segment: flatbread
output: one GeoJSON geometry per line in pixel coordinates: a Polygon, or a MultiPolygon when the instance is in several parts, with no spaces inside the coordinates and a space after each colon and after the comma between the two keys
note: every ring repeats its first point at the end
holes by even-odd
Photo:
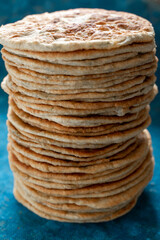
{"type": "Polygon", "coordinates": [[[137,67],[144,64],[150,63],[156,60],[154,51],[148,53],[140,54],[130,59],[118,62],[109,63],[104,65],[87,67],[87,66],[81,67],[83,66],[74,66],[55,64],[45,62],[34,59],[25,58],[20,56],[14,55],[8,52],[3,48],[1,51],[2,53],[2,57],[4,61],[13,66],[15,66],[19,68],[23,68],[28,69],[41,73],[53,75],[70,75],[77,76],[95,74],[100,74],[114,72],[121,70],[128,69],[133,67],[137,67]]]}
{"type": "MultiPolygon", "coordinates": [[[[150,172],[151,171],[150,164],[150,163],[145,163],[132,174],[127,177],[120,180],[116,182],[112,182],[101,184],[93,185],[86,187],[74,189],[68,189],[50,188],[44,187],[30,182],[29,183],[27,179],[23,179],[23,182],[28,186],[43,193],[49,194],[53,196],[60,197],[60,196],[76,198],[88,198],[109,196],[116,194],[130,188],[132,186],[133,186],[144,179],[150,172]]],[[[19,173],[17,172],[13,174],[18,178],[19,178],[19,173]]]]}
{"type": "MultiPolygon", "coordinates": [[[[129,106],[130,102],[129,100],[133,101],[136,96],[136,93],[119,96],[113,92],[107,96],[107,94],[101,93],[92,93],[72,94],[63,94],[65,95],[59,94],[51,94],[39,91],[33,90],[32,91],[18,86],[14,83],[13,83],[11,79],[8,75],[4,80],[2,84],[2,87],[7,91],[6,87],[13,90],[10,90],[14,92],[19,92],[25,95],[37,98],[48,100],[59,101],[64,100],[71,101],[75,101],[77,102],[73,103],[76,109],[76,105],[80,106],[80,104],[84,106],[82,107],[85,108],[89,106],[88,102],[99,102],[95,104],[90,104],[91,106],[93,105],[97,105],[105,107],[109,107],[109,106],[113,107],[113,104],[117,106],[117,108],[120,104],[122,107],[122,104],[126,106],[127,101],[129,106]],[[81,102],[87,102],[85,103],[81,104],[83,103],[81,102]],[[103,103],[101,105],[101,102],[105,102],[103,103]]],[[[138,96],[146,94],[151,91],[153,86],[149,86],[141,92],[138,92],[138,96]]],[[[153,81],[157,80],[156,79],[153,75],[153,81]]],[[[153,88],[156,89],[156,87],[153,88]]],[[[133,102],[132,105],[134,104],[133,102]]]]}
{"type": "Polygon", "coordinates": [[[117,143],[128,140],[129,139],[137,135],[138,134],[150,124],[150,117],[148,117],[143,123],[141,122],[138,126],[138,123],[136,127],[119,132],[117,132],[109,134],[97,136],[89,136],[85,137],[81,136],[77,136],[61,134],[54,133],[45,131],[27,124],[22,121],[18,116],[14,114],[14,112],[10,109],[8,116],[9,121],[19,130],[26,133],[35,135],[34,136],[36,140],[37,136],[38,138],[43,137],[46,139],[46,143],[47,143],[47,139],[51,139],[50,140],[55,142],[55,146],[57,141],[59,141],[73,144],[76,142],[77,145],[94,144],[104,144],[108,145],[113,143],[117,143]]]}
{"type": "Polygon", "coordinates": [[[144,109],[134,114],[128,114],[121,117],[117,116],[102,116],[96,115],[92,117],[91,116],[85,117],[83,117],[84,126],[81,126],[81,124],[80,117],[76,117],[70,116],[70,117],[75,123],[77,120],[77,124],[78,126],[78,122],[80,127],[76,126],[76,128],[72,127],[66,127],[53,121],[50,121],[43,119],[34,116],[29,113],[27,113],[21,109],[17,106],[12,98],[9,98],[9,103],[12,108],[16,114],[17,115],[25,122],[29,123],[31,125],[36,126],[42,128],[46,130],[54,131],[56,129],[58,130],[69,131],[69,129],[78,133],[82,128],[85,132],[88,128],[88,131],[93,131],[93,132],[99,129],[99,130],[103,130],[103,127],[107,125],[109,126],[108,129],[114,125],[119,123],[123,123],[130,122],[135,120],[144,114],[147,114],[150,109],[149,105],[144,109]]]}
{"type": "MultiPolygon", "coordinates": [[[[121,179],[126,177],[131,174],[137,169],[139,168],[144,161],[144,157],[139,160],[135,162],[133,162],[124,167],[120,167],[119,169],[114,169],[109,171],[107,170],[99,173],[93,174],[71,173],[63,174],[65,173],[44,172],[25,164],[19,161],[13,153],[13,152],[9,151],[9,158],[10,164],[12,169],[16,168],[20,171],[32,177],[34,177],[41,180],[64,184],[71,184],[79,186],[79,185],[84,186],[95,184],[99,184],[101,183],[117,181],[121,179]]],[[[151,151],[150,151],[146,159],[152,158],[151,157],[151,151]]]]}
{"type": "MultiPolygon", "coordinates": [[[[89,60],[85,60],[79,61],[81,60],[75,61],[77,60],[71,61],[66,61],[62,60],[56,61],[53,59],[50,61],[46,61],[45,59],[41,59],[43,60],[41,61],[50,62],[54,64],[57,64],[73,66],[99,66],[105,64],[121,61],[123,61],[129,59],[138,55],[138,53],[136,52],[127,52],[129,53],[124,53],[115,55],[108,57],[103,57],[95,59],[89,60]]],[[[22,57],[27,57],[22,55],[24,54],[14,54],[13,51],[8,51],[7,48],[4,48],[6,51],[12,54],[22,57]]],[[[39,56],[32,58],[35,59],[42,60],[37,57],[39,56]]],[[[153,50],[155,49],[151,48],[153,52],[153,50]]],[[[29,57],[30,59],[30,56],[29,57]]]]}
{"type": "MultiPolygon", "coordinates": [[[[116,206],[116,205],[121,203],[126,200],[125,197],[129,198],[128,194],[125,192],[129,192],[133,194],[132,196],[136,193],[132,190],[137,187],[135,183],[134,183],[132,187],[127,189],[127,191],[125,191],[126,189],[126,185],[119,194],[112,194],[112,190],[110,196],[110,190],[105,194],[109,196],[99,197],[91,197],[91,195],[88,197],[87,193],[86,196],[81,198],[79,197],[69,197],[60,196],[62,197],[57,197],[51,194],[50,190],[50,194],[47,194],[38,190],[36,190],[29,186],[29,184],[27,185],[22,181],[19,182],[25,191],[33,195],[32,196],[32,197],[40,201],[46,201],[48,202],[58,204],[56,203],[62,204],[66,203],[75,204],[79,205],[92,207],[96,209],[105,208],[111,208],[116,206]],[[115,204],[114,199],[117,199],[116,203],[115,204]],[[121,197],[121,201],[119,197],[119,195],[121,197]],[[124,197],[123,199],[123,195],[124,193],[124,197]]],[[[143,180],[141,180],[146,182],[151,179],[153,172],[153,161],[152,163],[150,159],[150,163],[148,165],[148,170],[146,171],[150,170],[146,176],[144,171],[143,173],[145,176],[143,180]]],[[[114,184],[109,182],[109,186],[111,183],[111,187],[114,184]]],[[[139,180],[138,185],[140,184],[141,186],[141,182],[139,180]]]]}
{"type": "Polygon", "coordinates": [[[72,51],[84,49],[110,49],[128,45],[129,44],[137,42],[148,42],[154,40],[154,31],[152,25],[146,20],[133,14],[123,12],[109,11],[101,9],[70,9],[72,10],[54,12],[28,16],[18,22],[2,26],[0,30],[0,43],[11,48],[35,51],[60,52],[72,51]]]}
{"type": "MultiPolygon", "coordinates": [[[[66,159],[68,163],[64,163],[71,166],[74,166],[73,160],[78,160],[78,164],[77,162],[76,165],[83,165],[87,162],[88,165],[92,159],[92,163],[93,161],[99,159],[99,161],[105,157],[109,157],[124,150],[125,150],[125,153],[123,153],[123,157],[128,154],[129,150],[134,148],[137,144],[136,143],[137,138],[139,139],[139,135],[136,139],[136,137],[130,139],[124,142],[117,144],[112,144],[103,148],[89,149],[86,148],[82,149],[59,147],[52,144],[46,144],[42,142],[39,142],[24,135],[19,131],[8,121],[7,122],[9,133],[9,138],[10,138],[20,145],[31,149],[32,148],[35,153],[37,148],[45,149],[51,151],[53,155],[54,153],[54,158],[59,158],[59,160],[55,162],[59,165],[61,163],[60,159],[66,159]],[[83,161],[83,163],[80,162],[83,161]]],[[[24,148],[22,152],[25,152],[24,148]]]]}
{"type": "MultiPolygon", "coordinates": [[[[138,119],[143,120],[147,118],[150,109],[147,107],[143,110],[137,113],[130,116],[126,116],[121,118],[119,117],[107,118],[107,117],[102,118],[103,122],[102,122],[101,126],[93,127],[66,127],[56,123],[47,120],[32,116],[32,115],[25,112],[14,104],[13,100],[8,101],[12,107],[13,110],[19,118],[20,118],[25,122],[33,126],[38,127],[42,129],[47,131],[61,133],[79,135],[91,135],[98,135],[111,132],[124,130],[127,126],[127,124],[131,127],[136,123],[138,119]],[[105,121],[106,119],[106,123],[105,125],[105,121]],[[121,125],[119,124],[121,121],[121,125]]],[[[87,121],[87,117],[85,120],[87,121]]]]}
{"type": "MultiPolygon", "coordinates": [[[[39,91],[44,92],[55,94],[82,94],[86,93],[87,95],[91,93],[95,93],[99,94],[101,93],[106,95],[106,97],[110,96],[114,96],[114,98],[118,91],[119,93],[119,95],[123,95],[130,94],[137,91],[140,89],[139,91],[146,87],[146,88],[152,84],[155,83],[156,78],[155,75],[151,75],[153,76],[147,77],[141,76],[131,80],[127,81],[124,82],[126,83],[117,84],[112,87],[111,86],[106,88],[105,87],[101,88],[97,86],[96,88],[93,87],[92,89],[88,88],[84,89],[85,88],[79,89],[66,89],[62,90],[61,88],[59,89],[58,90],[53,88],[49,85],[48,87],[46,84],[44,89],[44,85],[36,84],[21,80],[18,79],[10,76],[10,79],[18,86],[23,87],[29,90],[35,90],[39,91]]],[[[97,96],[95,95],[94,95],[95,97],[97,96]]]]}
{"type": "MultiPolygon", "coordinates": [[[[65,222],[73,222],[73,220],[71,220],[69,221],[68,219],[52,216],[51,215],[39,210],[29,202],[22,197],[22,196],[15,187],[14,190],[14,195],[18,202],[19,202],[32,211],[42,217],[47,219],[60,221],[65,222]]],[[[99,220],[91,220],[88,222],[100,222],[113,220],[115,218],[119,217],[123,215],[129,211],[135,206],[136,202],[136,200],[134,200],[126,206],[120,210],[116,212],[110,216],[104,218],[99,220]]],[[[83,221],[77,220],[76,222],[77,222],[81,223],[85,221],[83,221]]]]}
{"type": "Polygon", "coordinates": [[[77,76],[59,75],[55,75],[43,74],[30,70],[23,68],[18,68],[9,64],[5,62],[5,64],[6,68],[10,75],[24,80],[37,83],[44,84],[54,85],[56,88],[56,85],[60,85],[61,87],[66,86],[76,88],[85,88],[90,86],[91,88],[95,85],[96,86],[102,84],[109,84],[106,86],[112,86],[112,85],[120,83],[138,76],[147,76],[151,74],[152,76],[151,72],[155,72],[157,68],[157,63],[158,59],[156,58],[153,62],[136,67],[131,68],[118,71],[116,73],[97,74],[85,75],[77,76]]]}
{"type": "Polygon", "coordinates": [[[92,59],[92,61],[93,61],[100,58],[107,58],[121,54],[128,53],[139,53],[139,52],[143,53],[152,51],[155,47],[155,43],[156,42],[152,41],[151,42],[147,42],[135,43],[120,47],[108,50],[102,49],[104,50],[83,50],[71,52],[64,52],[66,53],[60,52],[40,52],[24,50],[10,48],[8,47],[4,47],[7,51],[20,56],[31,58],[54,63],[64,62],[69,64],[70,65],[76,61],[78,62],[76,63],[82,62],[82,60],[86,62],[87,59],[87,62],[92,59]]]}
{"type": "Polygon", "coordinates": [[[70,167],[69,164],[67,166],[67,161],[60,159],[56,159],[53,157],[45,157],[45,155],[42,150],[37,154],[34,150],[33,148],[29,149],[21,146],[13,141],[11,137],[9,139],[10,144],[8,149],[12,151],[19,161],[20,161],[25,164],[44,172],[67,173],[88,173],[92,174],[105,171],[106,170],[110,170],[117,169],[123,167],[124,167],[135,161],[137,161],[143,157],[146,157],[150,145],[148,141],[143,141],[139,143],[140,145],[133,149],[131,148],[132,151],[128,152],[128,155],[126,152],[126,157],[122,152],[112,156],[100,160],[102,161],[95,161],[91,160],[88,166],[86,161],[84,166],[79,166],[79,164],[73,164],[71,163],[72,159],[70,159],[70,167]]]}
{"type": "Polygon", "coordinates": [[[73,93],[76,91],[82,92],[108,92],[112,91],[116,92],[120,90],[127,90],[127,89],[144,82],[145,78],[144,76],[140,76],[136,78],[129,80],[123,82],[118,84],[112,85],[114,86],[105,87],[105,85],[104,83],[102,88],[102,86],[95,86],[89,85],[89,89],[88,87],[84,88],[73,88],[69,86],[58,86],[53,84],[53,85],[42,84],[28,81],[23,81],[23,79],[19,79],[16,77],[10,75],[13,82],[17,85],[22,87],[27,88],[30,90],[48,91],[49,92],[54,93],[53,90],[58,93],[65,93],[66,91],[66,94],[73,93]],[[73,90],[73,92],[70,91],[73,90]],[[45,90],[44,88],[45,85],[45,90]]]}

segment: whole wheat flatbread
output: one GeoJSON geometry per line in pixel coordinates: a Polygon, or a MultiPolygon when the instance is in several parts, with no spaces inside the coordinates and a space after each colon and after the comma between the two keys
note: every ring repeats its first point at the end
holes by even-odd
{"type": "MultiPolygon", "coordinates": [[[[41,61],[48,62],[55,64],[65,65],[74,66],[99,66],[105,64],[121,61],[123,61],[129,59],[138,55],[138,52],[133,52],[135,51],[119,54],[106,57],[101,57],[96,59],[88,60],[81,60],[75,61],[77,60],[71,61],[66,61],[58,59],[57,60],[53,59],[49,61],[46,59],[45,58],[43,59],[40,58],[38,52],[37,54],[37,58],[36,56],[32,58],[30,55],[28,57],[23,54],[18,54],[13,50],[10,51],[10,49],[4,48],[6,51],[14,55],[20,56],[21,57],[25,57],[33,59],[37,59],[41,61]]],[[[154,50],[153,46],[151,48],[150,46],[152,52],[154,50]]],[[[148,50],[147,52],[149,52],[148,50]]]]}
{"type": "Polygon", "coordinates": [[[28,16],[18,22],[2,26],[0,30],[0,43],[8,47],[18,49],[35,51],[60,52],[72,51],[84,49],[107,49],[116,48],[138,42],[146,42],[153,41],[154,37],[154,31],[152,25],[146,20],[133,14],[123,12],[109,11],[101,9],[70,9],[72,10],[54,12],[28,16]]]}
{"type": "Polygon", "coordinates": [[[139,52],[143,53],[152,51],[155,47],[155,43],[156,42],[152,41],[151,42],[137,43],[135,43],[120,47],[108,50],[102,49],[104,50],[83,50],[71,52],[64,52],[66,53],[60,52],[40,52],[24,50],[10,48],[8,47],[4,47],[7,51],[17,55],[30,58],[37,59],[44,61],[55,63],[63,62],[66,63],[66,61],[70,65],[76,61],[77,61],[77,63],[88,60],[92,60],[94,63],[94,60],[101,58],[107,58],[121,54],[134,52],[135,53],[139,53],[139,52]]]}
{"type": "Polygon", "coordinates": [[[88,132],[93,131],[91,132],[95,132],[98,130],[100,131],[104,129],[105,125],[107,129],[107,125],[109,126],[108,129],[116,124],[124,123],[133,121],[135,120],[144,114],[148,114],[150,107],[148,106],[144,109],[136,113],[132,114],[125,115],[121,117],[117,116],[102,116],[96,115],[93,117],[89,116],[87,117],[83,117],[83,121],[87,124],[81,127],[80,117],[76,117],[70,116],[70,118],[77,122],[77,126],[79,122],[79,128],[78,126],[74,127],[66,127],[53,121],[50,121],[36,117],[30,114],[25,112],[17,106],[12,98],[9,98],[9,103],[13,110],[23,121],[35,126],[42,128],[45,130],[55,131],[56,130],[62,131],[67,132],[65,131],[77,132],[77,133],[81,131],[82,128],[84,132],[88,130],[88,132]],[[95,126],[92,126],[93,122],[95,126]],[[97,128],[96,126],[97,123],[97,128]]]}
{"type": "MultiPolygon", "coordinates": [[[[11,137],[9,139],[10,144],[9,145],[9,151],[11,148],[11,150],[17,158],[19,161],[23,162],[28,165],[41,171],[47,172],[68,173],[88,173],[92,174],[103,171],[113,169],[117,169],[126,166],[132,162],[137,161],[143,157],[141,156],[146,156],[148,152],[150,144],[149,145],[148,139],[139,143],[140,145],[127,154],[126,155],[126,156],[121,153],[119,153],[110,157],[106,157],[106,159],[101,159],[101,161],[95,161],[91,160],[90,163],[89,167],[85,161],[85,166],[80,166],[70,163],[70,166],[64,166],[67,165],[67,161],[60,159],[56,159],[53,157],[46,157],[43,155],[43,151],[39,153],[38,154],[33,152],[33,148],[29,149],[21,146],[13,141],[11,137]]],[[[72,159],[70,159],[71,163],[72,159]]]]}
{"type": "Polygon", "coordinates": [[[27,124],[22,121],[18,116],[14,114],[14,112],[10,109],[8,114],[8,118],[11,123],[19,130],[30,134],[34,134],[35,140],[38,136],[40,138],[41,136],[45,138],[46,138],[46,144],[47,142],[47,138],[52,140],[56,142],[56,141],[60,141],[73,144],[76,142],[77,145],[94,144],[104,144],[108,145],[113,143],[117,143],[128,140],[129,139],[135,136],[148,126],[150,123],[150,117],[148,117],[143,123],[141,122],[138,126],[138,123],[136,127],[119,132],[117,132],[105,135],[84,137],[82,136],[77,136],[61,134],[54,133],[45,131],[27,124]]]}
{"type": "MultiPolygon", "coordinates": [[[[102,118],[103,122],[102,122],[101,126],[93,127],[66,127],[56,123],[47,120],[32,116],[32,115],[25,112],[14,104],[13,100],[10,100],[10,105],[17,116],[19,117],[25,122],[33,126],[38,127],[42,129],[47,131],[61,133],[79,135],[91,135],[98,135],[115,131],[120,131],[126,128],[127,124],[131,123],[130,127],[139,119],[141,120],[145,119],[148,115],[149,111],[149,107],[147,107],[143,110],[137,113],[130,116],[126,115],[123,119],[123,117],[119,117],[107,118],[107,117],[102,118]],[[123,124],[117,124],[121,122],[123,124]],[[105,125],[105,121],[106,119],[106,123],[105,125]]],[[[84,119],[87,121],[87,118],[84,119]]]]}
{"type": "Polygon", "coordinates": [[[142,54],[140,54],[130,59],[118,62],[109,63],[104,65],[87,67],[87,66],[81,67],[83,66],[74,66],[55,64],[45,62],[34,59],[25,58],[20,56],[14,55],[8,52],[3,48],[1,51],[2,53],[2,57],[4,61],[13,66],[15,66],[19,68],[23,68],[35,71],[41,73],[53,75],[70,75],[77,76],[95,74],[100,74],[114,72],[121,70],[128,69],[133,67],[137,67],[141,65],[153,62],[156,58],[155,57],[155,51],[151,52],[142,54]]]}
{"type": "MultiPolygon", "coordinates": [[[[111,86],[106,88],[104,85],[102,89],[98,86],[95,88],[89,88],[83,89],[85,88],[79,89],[64,89],[66,90],[58,89],[59,90],[53,88],[49,85],[48,87],[46,84],[44,89],[44,85],[36,84],[24,81],[20,79],[20,80],[16,78],[10,76],[10,78],[17,86],[25,88],[29,90],[35,90],[39,91],[44,92],[55,94],[61,94],[65,95],[72,94],[84,94],[84,93],[88,95],[89,94],[93,93],[101,94],[99,93],[105,94],[106,98],[110,96],[116,96],[117,92],[119,92],[119,95],[123,95],[130,94],[137,91],[149,86],[154,83],[155,83],[156,78],[155,75],[151,75],[153,76],[147,77],[141,76],[131,80],[127,81],[124,82],[126,83],[117,84],[112,87],[111,86]]],[[[93,96],[97,97],[96,95],[93,96]]]]}
{"type": "MultiPolygon", "coordinates": [[[[42,217],[47,219],[60,221],[65,222],[73,222],[73,220],[71,220],[69,221],[68,219],[52,216],[51,215],[39,210],[29,202],[22,197],[22,196],[15,187],[14,190],[14,195],[18,202],[20,202],[22,204],[30,210],[42,217]]],[[[107,217],[100,219],[96,221],[97,220],[91,220],[88,222],[100,222],[112,220],[115,218],[119,217],[125,214],[129,211],[135,206],[136,202],[136,200],[133,201],[125,206],[125,207],[119,210],[107,217]]],[[[77,222],[81,223],[85,221],[83,221],[77,220],[76,222],[77,222]]]]}
{"type": "MultiPolygon", "coordinates": [[[[52,154],[54,154],[54,160],[57,166],[63,164],[69,166],[77,166],[92,165],[92,163],[97,162],[97,158],[99,163],[101,163],[107,156],[107,158],[112,156],[112,159],[116,153],[121,153],[122,157],[124,157],[131,151],[136,148],[137,144],[138,141],[139,143],[139,136],[137,137],[132,138],[124,142],[116,144],[112,144],[102,148],[89,149],[85,148],[84,149],[74,148],[69,148],[56,146],[52,144],[46,144],[42,142],[37,141],[24,135],[19,131],[8,121],[7,122],[9,132],[9,136],[8,137],[15,141],[18,145],[32,149],[32,151],[36,153],[36,149],[38,148],[45,149],[49,151],[52,151],[52,154]],[[62,159],[67,160],[67,162],[62,161],[62,159]],[[75,160],[79,160],[78,161],[74,163],[75,160]],[[58,158],[58,161],[56,161],[56,158],[58,158]]],[[[49,158],[47,156],[43,156],[44,160],[49,158]]],[[[47,161],[51,162],[51,161],[50,157],[47,161]]],[[[24,148],[22,152],[25,152],[24,148]]],[[[143,135],[141,132],[140,136],[143,135]]],[[[52,158],[52,163],[53,161],[53,156],[52,158]]]]}
{"type": "MultiPolygon", "coordinates": [[[[23,179],[23,182],[28,186],[43,193],[49,194],[53,196],[60,197],[60,196],[76,198],[85,198],[102,197],[116,194],[123,191],[127,188],[129,188],[134,185],[141,181],[148,175],[151,170],[150,165],[150,163],[145,162],[143,165],[130,175],[127,177],[120,180],[116,182],[112,182],[101,184],[93,185],[86,187],[74,189],[70,189],[54,188],[49,188],[41,186],[37,184],[32,183],[27,179],[23,179]]],[[[17,171],[14,175],[21,178],[19,173],[17,171]]]]}
{"type": "Polygon", "coordinates": [[[141,165],[144,161],[149,161],[147,159],[151,158],[151,152],[148,153],[146,160],[145,160],[145,157],[143,157],[137,161],[131,163],[124,167],[120,167],[119,169],[115,169],[108,171],[108,170],[98,173],[94,174],[70,173],[65,174],[49,172],[44,172],[25,164],[19,161],[13,153],[12,151],[9,151],[9,158],[10,164],[12,169],[16,168],[20,171],[31,176],[41,180],[47,181],[64,184],[71,184],[79,186],[79,185],[84,186],[95,184],[99,184],[101,183],[117,181],[121,179],[126,177],[131,174],[137,169],[141,166],[141,165]]]}
{"type": "MultiPolygon", "coordinates": [[[[9,76],[5,77],[3,83],[2,82],[2,87],[7,91],[8,87],[10,90],[8,91],[19,92],[25,95],[37,98],[48,100],[60,101],[63,100],[72,101],[72,100],[77,102],[72,104],[76,105],[80,106],[80,104],[83,105],[83,109],[87,105],[88,108],[89,104],[85,103],[81,104],[81,102],[99,102],[98,105],[102,106],[103,104],[103,108],[109,106],[113,107],[113,103],[111,102],[115,102],[114,105],[119,106],[117,105],[122,105],[122,100],[123,102],[123,106],[125,105],[126,107],[126,102],[130,103],[130,99],[133,101],[136,96],[136,93],[119,96],[113,92],[107,96],[107,93],[97,93],[67,94],[68,95],[64,94],[65,95],[47,93],[39,91],[33,90],[32,91],[18,86],[14,83],[13,83],[11,79],[9,76]],[[106,102],[102,104],[101,103],[101,102],[106,102]]],[[[138,96],[146,94],[152,90],[152,86],[153,85],[149,86],[141,92],[138,92],[138,96]]],[[[155,79],[157,78],[153,77],[153,81],[157,80],[155,79]]],[[[156,87],[153,88],[156,89],[156,87]]],[[[92,106],[93,104],[90,104],[92,106]]],[[[95,104],[93,105],[97,105],[97,104],[95,104]]],[[[133,102],[132,105],[134,104],[133,102]]]]}
{"type": "Polygon", "coordinates": [[[147,76],[156,71],[157,65],[157,57],[153,62],[146,64],[140,66],[118,71],[116,73],[97,74],[76,76],[60,75],[52,75],[46,74],[46,75],[22,68],[18,68],[9,64],[5,63],[6,68],[10,75],[18,78],[24,80],[37,83],[43,84],[54,85],[56,90],[56,86],[59,86],[63,88],[64,86],[72,88],[81,88],[92,87],[101,85],[106,84],[106,87],[109,86],[123,82],[127,80],[132,79],[138,76],[147,76]]]}
{"type": "MultiPolygon", "coordinates": [[[[49,194],[34,189],[28,185],[24,184],[24,183],[22,180],[21,183],[19,182],[25,191],[33,195],[34,200],[35,198],[40,201],[46,201],[52,203],[57,203],[62,204],[67,203],[87,206],[92,207],[96,209],[103,208],[110,208],[116,205],[121,203],[121,202],[125,201],[125,194],[127,198],[130,196],[127,196],[126,192],[129,192],[128,191],[133,194],[135,194],[134,193],[133,189],[137,187],[135,186],[137,185],[133,186],[126,191],[125,192],[126,186],[121,190],[123,191],[118,194],[109,194],[110,191],[108,191],[108,197],[103,197],[97,198],[89,196],[89,198],[87,194],[86,193],[86,197],[78,198],[80,197],[74,198],[76,197],[65,197],[61,196],[61,197],[52,196],[51,193],[49,194]],[[115,198],[118,201],[114,202],[115,198]],[[123,195],[124,193],[124,197],[123,199],[123,195]]],[[[148,165],[150,170],[149,174],[145,175],[145,181],[146,179],[148,183],[148,180],[152,178],[151,177],[153,173],[153,164],[150,158],[150,162],[148,165]]],[[[139,181],[138,185],[141,185],[139,181]]],[[[142,173],[145,174],[145,173],[146,172],[142,173]]],[[[112,182],[111,185],[112,187],[112,182]]]]}

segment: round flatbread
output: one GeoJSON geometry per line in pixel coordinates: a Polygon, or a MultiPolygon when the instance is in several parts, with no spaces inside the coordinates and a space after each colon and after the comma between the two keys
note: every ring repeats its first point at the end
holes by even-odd
{"type": "Polygon", "coordinates": [[[108,49],[121,47],[136,42],[148,42],[154,40],[154,31],[152,25],[146,20],[133,14],[123,12],[109,11],[101,9],[70,9],[72,10],[54,12],[28,16],[18,22],[5,25],[0,28],[0,43],[10,48],[35,51],[63,52],[87,49],[108,49]]]}

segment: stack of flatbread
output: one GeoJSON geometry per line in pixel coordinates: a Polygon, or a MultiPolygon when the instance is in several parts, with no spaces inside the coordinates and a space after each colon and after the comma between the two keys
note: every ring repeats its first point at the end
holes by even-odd
{"type": "Polygon", "coordinates": [[[2,54],[8,74],[3,80],[2,87],[9,95],[8,125],[9,135],[9,143],[8,148],[10,165],[14,175],[14,194],[16,199],[26,207],[44,218],[69,222],[98,222],[111,220],[120,216],[132,209],[141,193],[152,177],[154,161],[152,154],[151,141],[149,133],[146,129],[150,125],[149,105],[157,93],[155,72],[157,67],[157,60],[155,53],[154,31],[151,24],[146,20],[133,14],[99,9],[76,9],[64,11],[27,16],[23,20],[0,27],[0,43],[3,44],[2,54]]]}

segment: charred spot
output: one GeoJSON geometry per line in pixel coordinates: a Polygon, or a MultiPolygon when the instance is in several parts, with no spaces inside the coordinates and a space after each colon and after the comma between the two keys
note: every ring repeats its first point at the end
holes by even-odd
{"type": "Polygon", "coordinates": [[[60,22],[60,18],[54,18],[52,21],[52,23],[56,23],[60,22]]]}

